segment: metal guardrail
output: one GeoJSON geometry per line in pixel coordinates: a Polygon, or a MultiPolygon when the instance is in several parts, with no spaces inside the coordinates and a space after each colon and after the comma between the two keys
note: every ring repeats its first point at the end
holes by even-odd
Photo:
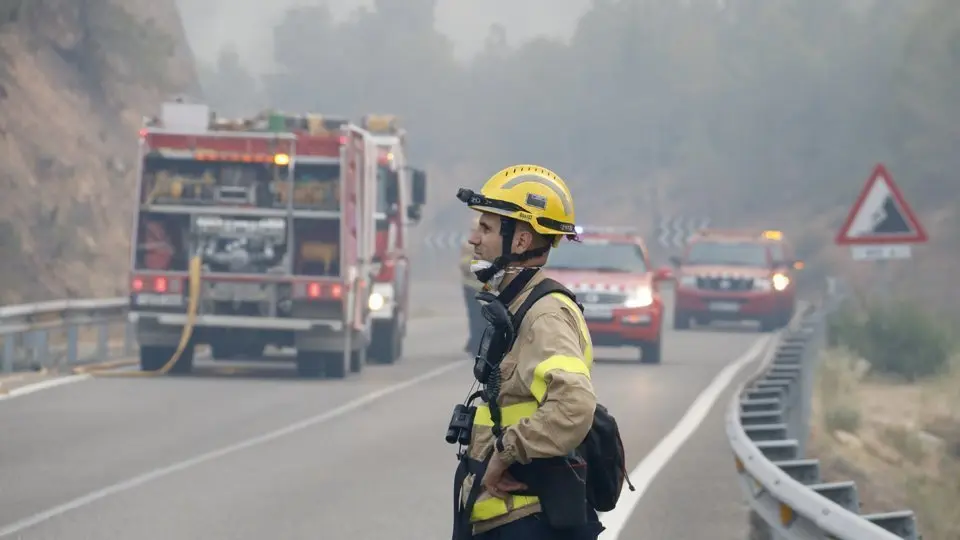
{"type": "Polygon", "coordinates": [[[727,410],[726,428],[743,492],[751,508],[751,540],[793,540],[820,539],[851,540],[918,540],[918,535],[914,512],[910,510],[873,514],[860,514],[860,500],[856,484],[852,481],[823,482],[819,460],[804,458],[805,454],[815,370],[826,332],[826,313],[811,308],[799,320],[799,327],[785,329],[773,354],[768,356],[758,373],[738,389],[727,410]]]}
{"type": "Polygon", "coordinates": [[[134,351],[135,341],[131,325],[127,320],[129,299],[125,297],[120,298],[59,301],[0,307],[0,342],[2,346],[2,356],[0,360],[0,373],[44,369],[53,369],[91,362],[107,361],[116,356],[128,356],[134,351]],[[123,341],[119,351],[112,346],[115,337],[123,341]]]}

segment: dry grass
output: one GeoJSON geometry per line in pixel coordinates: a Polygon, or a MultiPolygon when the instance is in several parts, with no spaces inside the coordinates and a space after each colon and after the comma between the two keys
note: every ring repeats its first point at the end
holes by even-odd
{"type": "Polygon", "coordinates": [[[956,513],[956,501],[960,501],[960,358],[947,376],[911,384],[865,377],[867,363],[844,350],[832,349],[825,353],[820,366],[811,422],[811,454],[822,460],[826,481],[856,480],[865,513],[911,508],[916,514],[920,531],[928,540],[960,539],[960,513],[956,513]]]}

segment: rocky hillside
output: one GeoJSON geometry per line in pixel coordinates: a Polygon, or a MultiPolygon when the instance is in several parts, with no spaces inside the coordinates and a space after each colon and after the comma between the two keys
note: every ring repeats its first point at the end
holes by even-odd
{"type": "Polygon", "coordinates": [[[51,298],[113,295],[124,288],[129,241],[137,133],[142,114],[156,109],[160,101],[174,93],[197,93],[195,69],[173,0],[0,0],[0,237],[0,305],[51,298]]]}

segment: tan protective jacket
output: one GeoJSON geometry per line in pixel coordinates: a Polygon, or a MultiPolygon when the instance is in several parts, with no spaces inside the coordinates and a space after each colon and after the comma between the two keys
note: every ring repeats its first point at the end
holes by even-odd
{"type": "MultiPolygon", "coordinates": [[[[529,463],[531,459],[562,456],[571,452],[582,442],[592,425],[596,402],[590,376],[593,358],[591,339],[581,312],[574,302],[559,292],[542,298],[531,307],[521,324],[515,344],[500,365],[502,383],[499,401],[504,429],[504,451],[500,456],[508,462],[529,463]]],[[[509,496],[505,501],[494,497],[483,490],[475,504],[471,517],[474,535],[541,511],[538,498],[534,496],[509,496]]],[[[479,405],[468,451],[469,458],[481,461],[494,443],[489,408],[479,405]]],[[[509,306],[510,312],[516,312],[536,284],[545,278],[539,270],[509,306]]],[[[482,480],[470,474],[464,482],[461,493],[464,503],[473,483],[482,480]]]]}

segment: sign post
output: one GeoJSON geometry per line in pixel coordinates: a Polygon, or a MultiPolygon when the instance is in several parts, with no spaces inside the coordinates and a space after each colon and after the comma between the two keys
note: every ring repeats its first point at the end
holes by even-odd
{"type": "Polygon", "coordinates": [[[881,279],[875,284],[876,292],[882,293],[888,291],[892,284],[892,277],[887,269],[887,261],[910,259],[912,255],[912,245],[925,243],[928,239],[927,233],[906,201],[902,193],[883,164],[877,164],[847,216],[835,239],[837,245],[850,247],[852,258],[856,261],[874,261],[880,271],[881,279]]]}

